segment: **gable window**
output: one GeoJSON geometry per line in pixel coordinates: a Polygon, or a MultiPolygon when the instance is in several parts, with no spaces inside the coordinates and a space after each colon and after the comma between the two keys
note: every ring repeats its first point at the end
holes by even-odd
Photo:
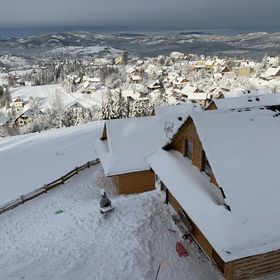
{"type": "Polygon", "coordinates": [[[185,140],[185,153],[184,155],[190,159],[191,161],[193,157],[193,143],[191,141],[187,140],[185,140]]]}
{"type": "Polygon", "coordinates": [[[207,157],[205,153],[205,151],[203,151],[203,170],[210,178],[213,175],[211,166],[210,165],[207,157]]]}

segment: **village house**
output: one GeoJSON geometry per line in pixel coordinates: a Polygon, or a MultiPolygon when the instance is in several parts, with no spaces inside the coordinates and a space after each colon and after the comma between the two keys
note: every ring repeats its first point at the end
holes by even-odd
{"type": "Polygon", "coordinates": [[[141,71],[137,68],[133,67],[129,67],[126,71],[129,76],[139,76],[141,75],[141,71]]]}
{"type": "Polygon", "coordinates": [[[251,75],[252,71],[252,67],[248,66],[242,66],[238,67],[233,67],[233,70],[238,77],[244,77],[249,78],[251,75]]]}
{"type": "Polygon", "coordinates": [[[83,83],[83,87],[81,91],[82,93],[91,94],[95,92],[99,89],[101,89],[101,84],[99,79],[98,77],[99,82],[93,82],[89,80],[88,80],[83,83]]]}
{"type": "Polygon", "coordinates": [[[116,57],[114,60],[115,65],[124,65],[125,63],[125,59],[123,55],[119,55],[121,56],[116,57]]]}
{"type": "Polygon", "coordinates": [[[212,100],[212,101],[207,108],[207,110],[225,110],[240,109],[261,108],[272,108],[276,109],[280,107],[280,94],[266,94],[262,95],[242,96],[237,97],[227,98],[216,98],[212,100]]]}
{"type": "Polygon", "coordinates": [[[72,102],[66,106],[66,110],[69,109],[71,109],[75,111],[83,111],[85,108],[81,103],[77,101],[74,101],[72,102]]]}
{"type": "Polygon", "coordinates": [[[280,79],[280,66],[276,68],[274,68],[272,67],[267,69],[267,70],[261,77],[262,79],[267,80],[280,79]]]}
{"type": "Polygon", "coordinates": [[[266,63],[271,67],[277,68],[280,63],[279,57],[277,56],[268,56],[266,60],[266,63]]]}
{"type": "Polygon", "coordinates": [[[186,78],[182,77],[176,77],[174,81],[173,82],[173,87],[179,89],[181,89],[185,87],[189,82],[190,81],[186,78]]]}
{"type": "Polygon", "coordinates": [[[162,89],[163,87],[163,83],[160,81],[151,81],[147,86],[149,92],[151,92],[162,89]]]}
{"type": "Polygon", "coordinates": [[[28,110],[18,116],[13,122],[14,126],[19,127],[17,128],[22,128],[30,126],[34,121],[38,114],[42,114],[42,112],[36,112],[32,110],[28,110]]]}
{"type": "Polygon", "coordinates": [[[270,110],[263,110],[255,109],[240,111],[208,111],[192,113],[169,142],[153,154],[147,155],[146,159],[160,180],[162,187],[166,194],[166,200],[176,211],[189,232],[208,257],[227,280],[251,279],[280,272],[280,227],[276,219],[280,210],[278,199],[279,186],[278,181],[279,170],[277,161],[280,155],[279,144],[280,139],[278,114],[270,110]]]}
{"type": "Polygon", "coordinates": [[[11,107],[17,111],[19,111],[23,109],[24,105],[24,103],[23,99],[22,99],[19,97],[18,97],[14,99],[10,105],[11,107]]]}
{"type": "Polygon", "coordinates": [[[213,69],[216,64],[216,61],[214,60],[209,59],[207,60],[206,60],[204,64],[206,69],[210,70],[213,69]]]}
{"type": "Polygon", "coordinates": [[[222,75],[223,76],[228,73],[230,72],[230,70],[228,66],[223,66],[225,67],[222,67],[220,72],[222,75]]]}
{"type": "Polygon", "coordinates": [[[141,77],[142,76],[133,75],[131,76],[130,77],[130,82],[133,84],[140,84],[141,80],[142,80],[141,77]]]}
{"type": "Polygon", "coordinates": [[[196,87],[190,85],[186,85],[181,91],[182,95],[186,97],[187,97],[187,99],[200,104],[201,106],[206,107],[210,103],[211,99],[211,95],[208,93],[206,93],[202,90],[196,87]]]}
{"type": "Polygon", "coordinates": [[[149,101],[150,99],[150,98],[147,92],[143,91],[140,87],[139,89],[127,89],[122,92],[122,96],[131,100],[138,101],[149,101]]]}

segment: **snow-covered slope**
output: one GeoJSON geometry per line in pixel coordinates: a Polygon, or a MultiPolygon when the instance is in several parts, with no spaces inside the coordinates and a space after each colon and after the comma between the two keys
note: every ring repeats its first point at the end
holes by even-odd
{"type": "Polygon", "coordinates": [[[156,274],[160,261],[165,261],[159,273],[158,280],[179,280],[183,279],[194,280],[217,280],[221,278],[195,244],[181,239],[181,235],[172,223],[170,208],[165,203],[158,191],[150,192],[138,195],[114,197],[109,180],[105,178],[100,166],[96,166],[82,172],[62,187],[54,190],[36,199],[0,216],[0,280],[14,280],[24,279],[33,280],[132,280],[146,280],[155,279],[156,274]],[[104,219],[100,216],[98,203],[100,198],[100,188],[105,188],[117,209],[104,219]],[[182,240],[191,256],[179,258],[175,249],[176,242],[182,240]],[[62,208],[65,212],[55,216],[54,212],[62,208]]]}
{"type": "Polygon", "coordinates": [[[39,105],[41,110],[44,111],[47,107],[51,106],[51,102],[53,97],[58,93],[61,99],[62,105],[66,107],[67,106],[71,105],[76,102],[79,102],[83,107],[87,108],[91,107],[95,105],[100,105],[102,98],[102,90],[98,90],[98,91],[91,95],[83,94],[78,91],[74,93],[66,92],[62,86],[58,84],[52,84],[54,85],[32,86],[28,86],[11,89],[11,95],[13,99],[19,97],[27,103],[30,97],[37,97],[40,101],[39,105]]]}
{"type": "Polygon", "coordinates": [[[0,205],[4,204],[48,183],[59,178],[76,167],[84,164],[88,161],[94,160],[97,157],[94,148],[93,144],[100,135],[101,131],[102,122],[93,122],[81,126],[54,130],[44,131],[40,133],[17,136],[0,139],[0,169],[1,175],[0,198],[0,205]]]}

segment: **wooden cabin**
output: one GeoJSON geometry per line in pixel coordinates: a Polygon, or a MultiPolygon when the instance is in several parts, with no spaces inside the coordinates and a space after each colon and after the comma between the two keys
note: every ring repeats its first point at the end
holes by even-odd
{"type": "MultiPolygon", "coordinates": [[[[116,187],[117,193],[124,194],[139,193],[155,189],[155,175],[151,170],[149,165],[145,159],[146,155],[164,145],[182,123],[194,109],[193,104],[183,104],[179,105],[170,106],[165,110],[161,108],[157,116],[151,116],[135,118],[107,120],[104,125],[102,135],[95,143],[95,148],[104,170],[106,176],[111,177],[116,187]]],[[[195,110],[201,109],[195,106],[195,110]]]]}
{"type": "Polygon", "coordinates": [[[155,175],[150,169],[149,165],[144,159],[144,155],[149,152],[149,151],[161,146],[167,139],[163,127],[162,121],[155,117],[144,117],[140,118],[136,118],[109,120],[105,122],[101,138],[94,145],[104,170],[105,175],[112,178],[118,194],[126,194],[139,193],[152,190],[155,188],[155,175]]]}
{"type": "Polygon", "coordinates": [[[280,227],[277,219],[280,208],[278,201],[279,194],[278,179],[279,170],[278,164],[274,163],[280,154],[278,147],[280,135],[277,118],[273,111],[267,110],[252,110],[254,111],[232,112],[205,111],[192,114],[180,128],[169,143],[146,159],[161,181],[163,189],[166,193],[166,201],[174,208],[181,218],[189,232],[211,261],[227,280],[237,280],[253,279],[264,276],[280,273],[280,227]],[[263,148],[266,142],[268,147],[263,148]]]}

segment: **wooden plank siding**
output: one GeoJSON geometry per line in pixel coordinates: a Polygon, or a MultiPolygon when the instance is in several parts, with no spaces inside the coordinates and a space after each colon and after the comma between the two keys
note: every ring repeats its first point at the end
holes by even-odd
{"type": "Polygon", "coordinates": [[[116,176],[113,176],[113,181],[116,187],[118,195],[119,194],[129,194],[140,193],[152,190],[156,189],[155,188],[155,175],[152,171],[148,170],[149,171],[143,171],[124,174],[116,176]]]}
{"type": "Polygon", "coordinates": [[[217,110],[217,107],[214,101],[215,100],[212,100],[206,109],[207,110],[217,110]]]}
{"type": "Polygon", "coordinates": [[[253,279],[270,275],[280,273],[280,250],[267,253],[249,257],[241,259],[231,262],[226,265],[226,280],[242,280],[253,279]]]}
{"type": "MultiPolygon", "coordinates": [[[[180,130],[180,133],[177,134],[173,140],[169,148],[169,149],[173,149],[179,152],[183,155],[186,156],[187,152],[186,141],[189,141],[193,143],[193,149],[192,164],[197,167],[200,171],[204,171],[204,158],[203,147],[200,140],[198,135],[194,124],[192,119],[190,117],[185,124],[184,124],[180,130]]],[[[214,174],[210,177],[210,182],[217,186],[218,186],[218,184],[214,175],[214,174]]]]}

